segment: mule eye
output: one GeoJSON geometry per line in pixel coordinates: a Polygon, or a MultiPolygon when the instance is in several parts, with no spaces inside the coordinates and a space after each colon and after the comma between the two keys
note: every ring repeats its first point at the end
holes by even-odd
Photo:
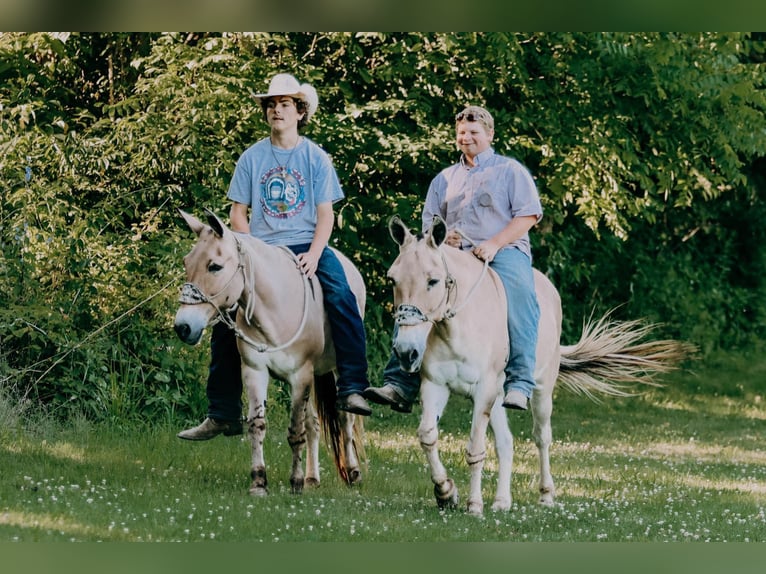
{"type": "Polygon", "coordinates": [[[216,263],[211,262],[208,266],[208,272],[212,273],[216,273],[222,270],[223,268],[222,266],[216,263]]]}
{"type": "Polygon", "coordinates": [[[439,284],[440,280],[438,279],[432,278],[430,279],[429,279],[427,283],[428,289],[430,289],[434,287],[439,284]]]}

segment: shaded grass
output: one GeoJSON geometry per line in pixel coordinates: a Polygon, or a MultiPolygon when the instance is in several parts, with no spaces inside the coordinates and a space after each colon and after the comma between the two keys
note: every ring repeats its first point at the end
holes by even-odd
{"type": "MultiPolygon", "coordinates": [[[[266,452],[271,494],[265,498],[248,497],[249,444],[239,438],[220,438],[204,443],[185,443],[175,438],[178,427],[133,425],[122,429],[75,420],[67,427],[42,423],[9,425],[0,432],[0,460],[4,478],[0,485],[0,540],[43,541],[73,540],[136,541],[372,541],[377,542],[510,541],[766,541],[766,454],[762,441],[766,428],[764,360],[757,356],[722,358],[664,377],[666,385],[634,398],[608,399],[599,404],[559,390],[554,402],[552,462],[558,497],[556,505],[548,509],[537,505],[537,452],[530,439],[531,414],[514,412],[509,415],[517,444],[512,487],[514,503],[511,513],[488,513],[480,520],[461,511],[438,512],[426,464],[415,436],[419,409],[407,416],[379,407],[366,422],[367,465],[362,486],[349,489],[335,476],[325,447],[321,449],[322,485],[299,496],[289,494],[289,449],[285,439],[286,412],[276,401],[270,408],[266,452]]],[[[468,470],[463,458],[470,417],[469,401],[453,396],[442,421],[441,448],[443,460],[463,493],[468,491],[468,470]]],[[[490,452],[484,480],[485,502],[492,499],[496,474],[494,452],[490,452]]]]}

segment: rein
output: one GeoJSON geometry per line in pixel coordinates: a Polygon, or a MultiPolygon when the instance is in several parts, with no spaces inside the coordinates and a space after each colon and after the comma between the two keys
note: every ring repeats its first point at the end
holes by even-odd
{"type": "MultiPolygon", "coordinates": [[[[438,319],[431,317],[415,305],[407,304],[402,304],[398,306],[394,316],[396,326],[414,326],[426,322],[436,323],[449,320],[459,313],[468,303],[485,276],[489,265],[489,261],[484,260],[483,268],[478,278],[469,291],[465,298],[459,306],[452,308],[447,308],[444,312],[442,317],[438,319]]],[[[450,272],[446,259],[443,252],[440,247],[439,251],[446,274],[445,282],[446,288],[444,298],[434,311],[444,305],[449,305],[450,296],[457,283],[454,277],[450,272]]],[[[473,245],[476,244],[458,230],[459,234],[473,245]]]]}
{"type": "MultiPolygon", "coordinates": [[[[227,310],[223,310],[212,300],[226,290],[236,276],[238,272],[242,271],[243,279],[246,287],[248,283],[245,273],[245,266],[243,262],[243,249],[241,241],[235,236],[239,260],[237,267],[223,288],[213,295],[206,295],[196,284],[187,282],[182,287],[179,302],[188,305],[205,304],[211,304],[218,314],[218,319],[232,329],[237,337],[252,347],[258,352],[264,353],[281,351],[293,344],[301,334],[306,324],[307,320],[310,296],[309,278],[301,272],[304,288],[304,302],[301,322],[293,336],[286,342],[277,346],[271,347],[265,344],[250,339],[238,326],[227,310]]],[[[288,248],[284,246],[278,246],[283,250],[298,264],[297,258],[294,253],[288,248]]],[[[249,325],[252,312],[249,304],[245,312],[245,318],[249,325]]],[[[253,289],[253,281],[250,281],[250,288],[253,289]]]]}

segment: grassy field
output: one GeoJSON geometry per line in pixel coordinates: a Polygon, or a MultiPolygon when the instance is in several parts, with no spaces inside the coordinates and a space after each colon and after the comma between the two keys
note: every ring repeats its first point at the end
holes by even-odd
{"type": "MultiPolygon", "coordinates": [[[[560,390],[554,399],[554,441],[551,457],[558,498],[553,508],[537,505],[537,452],[530,439],[531,414],[514,412],[508,415],[517,442],[510,513],[490,513],[496,468],[493,451],[485,468],[485,517],[477,518],[460,511],[440,512],[436,506],[425,460],[416,439],[419,409],[405,416],[379,406],[366,422],[367,463],[363,485],[351,489],[340,483],[332,469],[324,446],[322,486],[298,496],[289,494],[289,449],[286,442],[285,413],[277,404],[270,409],[266,452],[271,494],[262,500],[248,497],[249,444],[239,438],[220,437],[206,443],[187,443],[174,438],[179,428],[94,425],[78,419],[63,427],[43,417],[19,412],[6,398],[0,404],[0,541],[214,541],[505,542],[510,541],[607,542],[766,542],[766,361],[758,355],[746,357],[713,359],[664,378],[665,386],[633,398],[604,400],[601,405],[560,390]]],[[[469,403],[454,396],[442,422],[441,447],[443,458],[464,495],[468,488],[468,470],[463,457],[469,422],[469,403]]]]}

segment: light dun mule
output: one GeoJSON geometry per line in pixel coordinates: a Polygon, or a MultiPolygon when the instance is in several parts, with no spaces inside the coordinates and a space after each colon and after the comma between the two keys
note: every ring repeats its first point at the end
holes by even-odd
{"type": "MultiPolygon", "coordinates": [[[[196,344],[207,326],[217,320],[226,321],[236,332],[241,360],[242,378],[248,401],[247,427],[252,446],[251,495],[267,495],[267,476],[263,450],[266,427],[266,398],[270,376],[289,383],[291,390],[291,410],[287,439],[292,450],[291,489],[300,494],[305,484],[318,485],[320,480],[318,454],[319,430],[320,422],[331,447],[336,467],[341,477],[350,485],[361,481],[358,456],[361,452],[361,419],[335,409],[335,354],[323,307],[321,288],[315,277],[311,282],[298,270],[296,260],[289,249],[271,246],[248,234],[234,233],[214,214],[206,209],[208,225],[181,210],[183,218],[198,237],[198,241],[184,259],[187,281],[183,288],[174,326],[176,333],[185,343],[196,344]],[[308,443],[305,475],[302,466],[302,454],[308,443]],[[236,305],[236,321],[232,321],[230,313],[236,305]],[[315,403],[309,399],[313,388],[315,403]]],[[[361,276],[348,259],[337,252],[363,315],[365,301],[365,288],[361,276]]]]}
{"type": "MultiPolygon", "coordinates": [[[[437,503],[440,508],[457,506],[458,490],[438,456],[438,423],[451,391],[470,397],[473,403],[472,424],[466,452],[466,461],[470,468],[470,489],[467,502],[468,513],[483,514],[481,478],[486,452],[486,435],[488,423],[492,427],[498,461],[498,480],[492,511],[509,510],[512,502],[510,489],[513,457],[513,440],[502,404],[504,369],[509,350],[506,319],[507,305],[502,283],[494,271],[470,253],[453,248],[444,243],[447,233],[446,223],[437,217],[423,238],[414,236],[397,216],[393,216],[388,229],[401,250],[387,273],[394,282],[397,332],[393,347],[404,371],[421,373],[422,415],[417,435],[429,465],[437,503]]],[[[553,284],[540,271],[534,270],[536,292],[541,311],[536,352],[535,389],[531,401],[534,440],[539,453],[540,477],[540,504],[553,504],[555,490],[550,468],[552,393],[557,380],[573,391],[587,394],[628,395],[624,383],[652,383],[650,374],[668,370],[690,350],[689,346],[673,341],[637,342],[652,329],[635,321],[613,322],[606,317],[586,325],[579,343],[572,346],[560,346],[562,314],[560,298],[553,284]]]]}

